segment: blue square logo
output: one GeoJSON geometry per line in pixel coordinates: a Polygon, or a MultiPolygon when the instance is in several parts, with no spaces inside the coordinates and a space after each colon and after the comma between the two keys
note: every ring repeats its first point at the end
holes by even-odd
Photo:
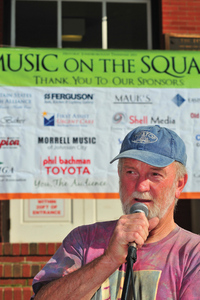
{"type": "Polygon", "coordinates": [[[52,115],[53,114],[49,114],[45,112],[43,114],[44,122],[44,126],[55,126],[55,118],[54,114],[52,115]]]}
{"type": "Polygon", "coordinates": [[[171,100],[179,107],[186,101],[180,94],[178,94],[171,100]]]}

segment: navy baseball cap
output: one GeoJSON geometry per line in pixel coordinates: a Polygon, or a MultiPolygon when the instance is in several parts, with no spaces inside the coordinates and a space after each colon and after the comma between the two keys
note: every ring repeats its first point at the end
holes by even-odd
{"type": "Polygon", "coordinates": [[[182,139],[173,131],[169,129],[156,125],[154,126],[140,126],[129,132],[124,139],[121,148],[120,153],[109,163],[111,163],[118,159],[123,158],[130,158],[135,159],[156,167],[164,167],[170,165],[172,162],[177,161],[181,163],[185,166],[187,161],[186,148],[184,143],[182,139]]]}

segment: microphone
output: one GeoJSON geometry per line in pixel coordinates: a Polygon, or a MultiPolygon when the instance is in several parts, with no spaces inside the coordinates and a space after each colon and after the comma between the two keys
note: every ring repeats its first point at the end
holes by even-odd
{"type": "MultiPolygon", "coordinates": [[[[121,300],[127,300],[130,293],[129,286],[130,288],[130,280],[132,276],[132,292],[135,300],[136,299],[133,275],[133,263],[135,263],[137,259],[137,246],[135,242],[131,242],[133,243],[129,243],[127,259],[127,267],[124,284],[122,294],[121,300]]],[[[133,204],[130,209],[130,214],[136,213],[140,213],[140,212],[144,213],[147,218],[148,214],[148,209],[146,205],[142,203],[136,202],[138,203],[133,204]]],[[[132,300],[132,296],[131,294],[131,298],[132,300]]]]}
{"type": "Polygon", "coordinates": [[[137,202],[138,203],[133,204],[130,209],[130,214],[143,212],[144,214],[145,212],[145,216],[148,217],[148,208],[145,204],[137,202]]]}
{"type": "MultiPolygon", "coordinates": [[[[130,214],[137,213],[141,213],[141,212],[145,214],[146,217],[148,217],[148,208],[145,204],[137,202],[138,203],[133,204],[130,209],[130,214]]],[[[130,244],[129,242],[128,255],[130,255],[134,260],[135,262],[137,258],[136,252],[137,248],[137,246],[135,242],[131,242],[130,244]]]]}

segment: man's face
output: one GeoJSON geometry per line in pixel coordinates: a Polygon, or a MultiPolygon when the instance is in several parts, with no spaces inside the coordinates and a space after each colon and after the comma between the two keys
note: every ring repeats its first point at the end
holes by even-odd
{"type": "Polygon", "coordinates": [[[144,204],[148,207],[149,213],[148,218],[150,219],[156,216],[161,219],[169,210],[174,210],[175,196],[176,198],[177,181],[175,180],[176,176],[176,167],[175,162],[166,167],[160,168],[151,166],[147,164],[140,161],[134,159],[124,158],[122,162],[122,167],[120,172],[119,170],[120,184],[120,196],[122,203],[124,213],[128,214],[132,205],[137,202],[140,202],[144,204]]]}

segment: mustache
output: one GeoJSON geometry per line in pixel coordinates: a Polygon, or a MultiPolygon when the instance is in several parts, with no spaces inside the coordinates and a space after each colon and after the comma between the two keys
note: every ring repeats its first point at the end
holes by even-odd
{"type": "Polygon", "coordinates": [[[131,196],[133,198],[144,200],[154,200],[152,196],[149,192],[144,192],[144,193],[136,191],[134,191],[131,196]]]}

